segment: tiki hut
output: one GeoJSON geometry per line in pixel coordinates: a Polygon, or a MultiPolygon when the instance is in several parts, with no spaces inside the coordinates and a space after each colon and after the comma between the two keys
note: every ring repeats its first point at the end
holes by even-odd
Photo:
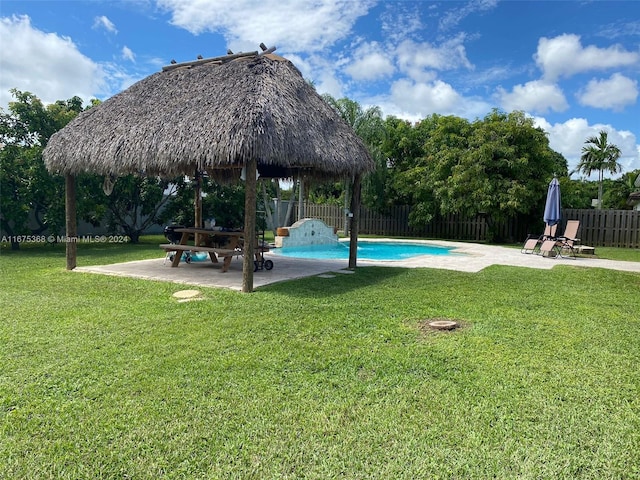
{"type": "MultiPolygon", "coordinates": [[[[67,236],[75,237],[75,210],[74,175],[83,172],[114,176],[133,173],[171,178],[203,172],[218,182],[231,182],[246,177],[245,236],[255,231],[256,177],[283,178],[298,176],[322,179],[354,178],[354,201],[358,201],[360,176],[374,167],[365,146],[353,131],[321,97],[290,61],[271,53],[271,49],[263,53],[251,52],[169,65],[118,94],[79,115],[50,139],[43,155],[46,166],[50,172],[67,175],[67,236]]],[[[248,242],[243,265],[243,291],[253,291],[252,242],[248,242]]],[[[67,268],[75,268],[75,243],[67,244],[67,268]]],[[[357,244],[357,217],[352,228],[352,245],[357,244]]],[[[355,267],[355,247],[348,266],[355,267]]]]}

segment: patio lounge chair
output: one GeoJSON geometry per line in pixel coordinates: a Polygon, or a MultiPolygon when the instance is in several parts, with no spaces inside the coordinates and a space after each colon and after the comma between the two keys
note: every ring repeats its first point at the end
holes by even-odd
{"type": "Polygon", "coordinates": [[[580,240],[577,236],[577,234],[580,224],[579,220],[568,220],[563,235],[558,237],[557,240],[560,256],[567,258],[569,257],[576,258],[576,247],[580,244],[580,240]]]}
{"type": "Polygon", "coordinates": [[[560,245],[556,239],[547,239],[542,242],[539,250],[543,257],[552,258],[557,258],[560,254],[560,245]]]}
{"type": "Polygon", "coordinates": [[[540,248],[544,241],[554,239],[557,228],[557,224],[553,225],[545,224],[545,229],[543,234],[539,236],[529,235],[526,240],[521,250],[521,253],[526,254],[537,254],[542,252],[540,248]]]}

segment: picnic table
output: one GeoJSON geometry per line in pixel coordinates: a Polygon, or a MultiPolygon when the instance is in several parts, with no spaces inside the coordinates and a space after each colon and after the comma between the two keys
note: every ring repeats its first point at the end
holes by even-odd
{"type": "Polygon", "coordinates": [[[222,272],[228,271],[232,258],[243,254],[242,246],[243,242],[244,232],[240,231],[227,231],[212,229],[196,228],[191,227],[187,228],[176,228],[174,231],[181,234],[181,239],[179,244],[161,244],[160,246],[166,253],[175,252],[171,265],[173,267],[178,267],[183,252],[187,251],[192,252],[205,252],[209,254],[210,258],[213,263],[220,263],[218,259],[223,258],[222,267],[222,272]]]}

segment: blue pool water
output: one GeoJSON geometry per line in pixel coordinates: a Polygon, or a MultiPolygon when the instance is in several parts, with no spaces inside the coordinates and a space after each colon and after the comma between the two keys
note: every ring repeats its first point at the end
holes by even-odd
{"type": "MultiPolygon", "coordinates": [[[[403,260],[422,255],[449,255],[451,248],[417,243],[385,242],[373,242],[360,240],[358,243],[358,259],[367,260],[403,260]]],[[[349,242],[341,242],[334,244],[276,248],[271,251],[275,254],[290,257],[314,259],[349,259],[349,242]]]]}

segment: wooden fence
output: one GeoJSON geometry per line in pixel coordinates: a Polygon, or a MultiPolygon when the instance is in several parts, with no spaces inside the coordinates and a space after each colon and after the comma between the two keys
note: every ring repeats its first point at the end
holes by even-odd
{"type": "MultiPolygon", "coordinates": [[[[399,206],[391,209],[388,214],[382,215],[363,207],[360,213],[360,233],[372,235],[438,238],[455,240],[486,241],[489,229],[484,217],[469,218],[458,215],[450,215],[439,217],[421,228],[411,228],[408,222],[411,206],[399,206]]],[[[565,209],[562,213],[564,221],[560,228],[562,232],[567,219],[575,219],[580,221],[579,235],[583,245],[640,248],[640,211],[618,210],[565,209]]],[[[305,203],[305,216],[323,219],[326,224],[343,230],[345,215],[343,208],[337,205],[322,205],[305,203]]],[[[523,241],[529,233],[536,234],[542,232],[542,221],[533,227],[521,219],[513,219],[498,228],[498,232],[501,237],[516,242],[523,241]]]]}
{"type": "Polygon", "coordinates": [[[626,210],[613,210],[567,209],[562,211],[563,219],[574,219],[580,221],[580,228],[578,233],[582,244],[594,246],[628,247],[633,248],[640,248],[640,211],[626,210]]]}

